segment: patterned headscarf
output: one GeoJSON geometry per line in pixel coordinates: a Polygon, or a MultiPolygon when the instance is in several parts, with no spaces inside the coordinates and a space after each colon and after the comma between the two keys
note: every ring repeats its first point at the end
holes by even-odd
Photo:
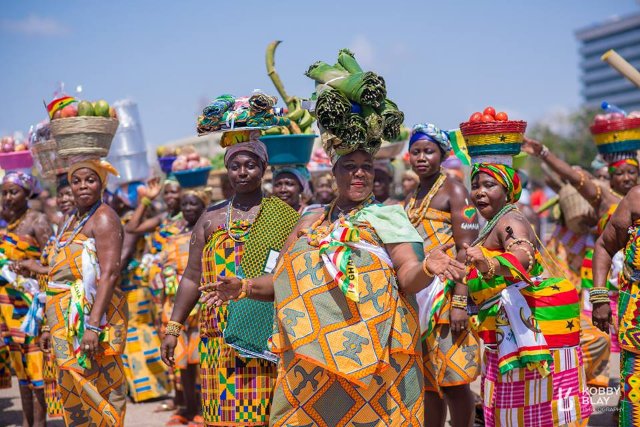
{"type": "Polygon", "coordinates": [[[432,142],[438,145],[443,154],[447,154],[451,149],[451,145],[448,134],[447,132],[441,130],[433,124],[429,123],[427,124],[418,124],[413,127],[409,143],[409,149],[416,141],[424,140],[432,142]]]}
{"type": "Polygon", "coordinates": [[[207,187],[197,187],[195,188],[190,188],[183,191],[182,196],[192,195],[198,198],[203,201],[205,208],[207,208],[211,202],[212,196],[210,189],[207,187]]]}
{"type": "Polygon", "coordinates": [[[108,161],[99,159],[87,159],[89,160],[78,161],[69,166],[68,177],[70,181],[73,174],[78,170],[83,168],[87,168],[95,172],[99,177],[104,188],[105,184],[106,185],[108,174],[111,174],[117,177],[120,175],[113,165],[111,165],[108,161]]]}
{"type": "Polygon", "coordinates": [[[248,142],[244,142],[235,144],[227,148],[224,158],[225,167],[228,167],[228,164],[232,157],[241,152],[248,152],[253,154],[261,160],[263,164],[263,169],[265,169],[268,162],[268,156],[267,152],[266,147],[263,142],[257,141],[252,141],[248,142]]]}
{"type": "Polygon", "coordinates": [[[614,174],[616,170],[617,169],[623,165],[627,164],[632,166],[636,168],[640,167],[639,166],[638,160],[634,158],[627,158],[610,163],[608,169],[609,174],[614,174]]]}
{"type": "Polygon", "coordinates": [[[31,197],[33,194],[37,193],[37,180],[31,175],[22,171],[9,171],[4,175],[2,184],[9,183],[14,184],[22,188],[27,193],[27,197],[31,197]]]}
{"type": "Polygon", "coordinates": [[[509,203],[514,203],[518,201],[522,192],[522,188],[521,181],[516,171],[512,168],[506,165],[489,163],[476,163],[472,165],[471,176],[471,180],[479,173],[485,173],[497,180],[506,190],[509,203]]]}
{"type": "Polygon", "coordinates": [[[312,194],[311,193],[309,182],[311,178],[310,172],[308,170],[305,166],[298,166],[292,167],[288,166],[288,167],[279,168],[274,172],[273,181],[274,183],[278,176],[284,173],[288,173],[292,174],[296,178],[300,185],[302,190],[301,193],[304,197],[311,198],[312,194]]]}

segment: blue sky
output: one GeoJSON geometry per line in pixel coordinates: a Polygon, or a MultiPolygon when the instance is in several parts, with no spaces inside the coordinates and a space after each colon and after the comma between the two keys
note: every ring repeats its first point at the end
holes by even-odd
{"type": "Polygon", "coordinates": [[[49,100],[61,80],[72,94],[76,85],[83,85],[83,97],[111,101],[128,97],[138,102],[147,144],[155,145],[194,134],[199,105],[221,93],[244,95],[257,88],[276,93],[265,71],[264,52],[270,40],[283,40],[276,57],[277,68],[289,93],[307,97],[313,89],[312,82],[302,74],[316,59],[334,63],[339,48],[350,47],[364,67],[384,75],[390,96],[406,114],[408,124],[430,121],[444,128],[452,128],[489,104],[508,112],[511,118],[537,121],[555,111],[575,108],[581,103],[575,30],[612,16],[640,12],[640,5],[634,0],[492,1],[374,1],[272,2],[179,1],[169,2],[140,0],[92,2],[74,1],[9,1],[0,3],[0,134],[23,130],[46,116],[41,100],[49,100]]]}

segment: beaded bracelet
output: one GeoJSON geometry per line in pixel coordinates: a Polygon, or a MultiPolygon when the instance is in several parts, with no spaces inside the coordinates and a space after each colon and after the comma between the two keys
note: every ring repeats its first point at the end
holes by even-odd
{"type": "Polygon", "coordinates": [[[595,304],[605,303],[609,303],[610,299],[609,298],[609,291],[605,288],[593,288],[589,290],[589,299],[590,303],[595,304]]]}
{"type": "Polygon", "coordinates": [[[546,159],[550,152],[549,148],[545,145],[542,145],[542,148],[540,152],[539,157],[542,159],[546,159]]]}
{"type": "MultiPolygon", "coordinates": [[[[534,244],[530,241],[526,239],[518,238],[520,239],[516,239],[508,245],[506,247],[507,252],[510,252],[511,247],[512,247],[517,244],[522,243],[526,243],[530,245],[534,252],[535,252],[535,248],[534,244]]],[[[529,251],[522,248],[516,248],[526,253],[529,259],[529,263],[527,268],[526,271],[529,272],[533,268],[535,260],[534,261],[534,256],[529,251]]]]}
{"type": "Polygon", "coordinates": [[[496,268],[495,264],[490,261],[493,260],[489,258],[485,255],[484,254],[484,258],[488,265],[489,269],[486,273],[483,274],[483,278],[486,280],[489,280],[495,276],[495,272],[496,268]]]}
{"type": "Polygon", "coordinates": [[[85,325],[85,329],[93,332],[99,335],[103,332],[103,329],[99,327],[91,325],[87,323],[85,325]]]}
{"type": "Polygon", "coordinates": [[[426,254],[422,264],[422,268],[424,273],[429,277],[433,277],[436,276],[432,273],[427,264],[428,259],[431,253],[430,252],[426,254]]]}
{"type": "Polygon", "coordinates": [[[457,308],[459,309],[466,310],[468,305],[467,300],[467,296],[463,295],[453,295],[452,298],[451,304],[453,308],[457,308]]]}
{"type": "Polygon", "coordinates": [[[183,327],[183,325],[178,322],[174,321],[169,321],[165,329],[165,334],[177,337],[179,337],[182,331],[183,327]]]}
{"type": "Polygon", "coordinates": [[[581,171],[579,173],[580,178],[580,182],[578,184],[576,188],[578,191],[582,189],[585,183],[586,179],[585,173],[581,171]]]}
{"type": "Polygon", "coordinates": [[[150,207],[152,205],[152,201],[148,196],[147,198],[146,196],[142,198],[141,203],[146,207],[150,207]]]}

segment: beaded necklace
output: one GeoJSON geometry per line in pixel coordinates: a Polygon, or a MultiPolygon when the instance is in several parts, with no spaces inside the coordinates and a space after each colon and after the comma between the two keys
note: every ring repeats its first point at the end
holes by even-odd
{"type": "Polygon", "coordinates": [[[64,248],[70,244],[80,232],[84,226],[94,213],[95,213],[102,203],[102,201],[97,201],[89,211],[80,218],[79,219],[77,210],[69,217],[58,234],[55,241],[55,246],[57,251],[64,248]],[[63,243],[59,243],[62,236],[67,230],[73,219],[78,217],[78,222],[71,233],[71,236],[63,243]]]}
{"type": "Polygon", "coordinates": [[[611,188],[610,186],[609,189],[610,193],[616,197],[621,199],[625,197],[624,196],[611,188]]]}
{"type": "Polygon", "coordinates": [[[28,207],[21,216],[9,224],[7,226],[7,231],[11,231],[15,229],[20,225],[27,215],[30,210],[28,207]]]}
{"type": "MultiPolygon", "coordinates": [[[[308,242],[319,242],[320,237],[326,235],[326,232],[329,227],[327,226],[321,227],[321,224],[328,218],[330,222],[335,208],[337,199],[334,199],[330,204],[326,206],[323,213],[318,220],[313,223],[306,233],[308,236],[308,242]]],[[[371,193],[368,197],[352,209],[345,215],[340,212],[339,216],[346,220],[350,219],[354,215],[359,211],[373,203],[375,200],[375,196],[371,193]]]]}
{"type": "Polygon", "coordinates": [[[420,187],[415,189],[405,209],[413,226],[417,227],[420,223],[430,205],[432,199],[443,185],[446,179],[446,175],[440,173],[437,179],[423,199],[420,205],[416,210],[415,205],[420,187]]]}
{"type": "Polygon", "coordinates": [[[499,220],[512,210],[517,210],[517,205],[509,203],[505,205],[492,219],[488,221],[480,232],[477,239],[473,242],[471,246],[475,246],[485,240],[489,234],[495,227],[499,220]]]}
{"type": "MultiPolygon", "coordinates": [[[[232,220],[232,206],[234,201],[233,197],[227,206],[226,219],[225,224],[225,228],[230,238],[236,242],[243,242],[250,231],[250,227],[251,222],[247,219],[241,220],[232,220]],[[239,233],[232,232],[232,229],[237,229],[244,230],[239,233]]],[[[254,222],[259,216],[261,211],[261,206],[258,212],[253,219],[254,222]]]]}

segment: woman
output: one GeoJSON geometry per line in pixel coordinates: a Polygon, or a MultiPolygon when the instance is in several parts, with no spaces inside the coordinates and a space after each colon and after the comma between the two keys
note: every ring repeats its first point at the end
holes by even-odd
{"type": "MultiPolygon", "coordinates": [[[[50,418],[58,418],[63,416],[62,405],[60,398],[60,393],[57,384],[58,371],[54,358],[49,349],[41,346],[44,360],[43,375],[45,390],[45,399],[47,407],[47,413],[50,418]]],[[[52,235],[43,251],[39,261],[34,259],[25,259],[14,264],[16,272],[26,277],[34,276],[38,278],[40,289],[46,289],[48,282],[48,258],[54,246],[55,239],[52,235]]],[[[58,230],[73,212],[75,208],[73,196],[67,174],[58,175],[57,183],[56,202],[58,209],[54,214],[56,221],[52,223],[58,230]]],[[[43,343],[43,337],[49,336],[50,325],[42,325],[39,344],[43,343]]]]}
{"type": "Polygon", "coordinates": [[[135,403],[166,396],[171,388],[168,372],[160,357],[160,347],[161,343],[158,328],[160,322],[159,309],[154,302],[154,297],[149,275],[149,262],[144,263],[144,257],[146,244],[143,233],[137,232],[137,226],[132,233],[128,231],[130,221],[140,219],[142,215],[149,213],[147,208],[151,206],[151,200],[144,195],[149,191],[156,195],[160,192],[158,181],[151,181],[150,191],[141,183],[131,183],[119,188],[115,195],[130,209],[120,217],[125,230],[120,264],[124,266],[121,288],[126,294],[128,309],[128,336],[123,356],[123,360],[128,386],[128,393],[135,403]]]}
{"type": "Polygon", "coordinates": [[[593,305],[593,324],[608,334],[612,326],[617,329],[621,348],[620,373],[620,403],[619,426],[636,426],[640,421],[639,415],[640,405],[635,392],[640,371],[639,367],[640,343],[637,338],[640,327],[640,318],[639,314],[640,301],[640,188],[636,187],[628,192],[621,202],[596,244],[593,261],[594,285],[589,297],[593,305]],[[624,265],[619,278],[620,292],[620,303],[618,307],[618,324],[612,325],[612,315],[609,303],[606,283],[613,256],[623,249],[624,265]]]}
{"type": "Polygon", "coordinates": [[[332,155],[337,186],[337,199],[325,208],[306,214],[289,237],[273,275],[242,282],[233,278],[220,278],[218,282],[201,288],[205,291],[215,290],[203,302],[218,304],[225,300],[247,296],[257,300],[275,301],[277,333],[273,337],[272,350],[281,357],[271,411],[271,425],[377,425],[381,422],[391,425],[422,425],[424,417],[422,357],[419,326],[413,294],[427,286],[436,274],[462,278],[463,266],[438,250],[432,251],[425,263],[421,239],[412,227],[400,206],[376,204],[372,194],[374,177],[373,156],[359,143],[350,151],[332,155]]]}
{"type": "Polygon", "coordinates": [[[148,233],[160,233],[155,238],[161,237],[160,241],[153,242],[152,249],[161,250],[161,245],[165,241],[167,236],[163,236],[163,231],[170,227],[172,224],[177,223],[182,219],[181,204],[181,189],[180,185],[174,176],[170,176],[164,181],[164,185],[161,184],[159,178],[151,179],[147,184],[146,188],[143,192],[141,203],[138,204],[131,218],[127,223],[124,230],[129,233],[138,235],[148,233]],[[152,203],[161,192],[163,195],[163,200],[167,209],[166,213],[157,215],[145,220],[145,215],[152,203]]]}
{"type": "MultiPolygon", "coordinates": [[[[469,426],[474,412],[474,399],[469,386],[479,374],[479,358],[480,348],[478,340],[468,329],[467,312],[467,287],[462,283],[446,283],[438,283],[418,295],[421,318],[428,327],[422,331],[426,346],[424,361],[425,375],[425,412],[427,416],[425,425],[440,426],[444,424],[446,416],[446,401],[455,402],[455,407],[449,407],[453,426],[469,426]],[[424,304],[438,287],[444,295],[434,304],[424,304]]],[[[444,174],[441,164],[451,150],[448,134],[431,124],[414,125],[409,143],[409,158],[412,169],[420,179],[419,185],[405,203],[405,209],[410,220],[424,241],[424,248],[426,252],[440,245],[455,242],[448,255],[461,261],[465,259],[464,244],[470,244],[477,236],[479,228],[476,208],[470,205],[468,192],[461,182],[444,174]]]]}
{"type": "MultiPolygon", "coordinates": [[[[248,269],[270,272],[280,249],[299,217],[295,211],[276,197],[262,197],[262,181],[268,162],[267,150],[262,142],[241,142],[228,148],[224,159],[235,194],[232,199],[210,207],[195,226],[192,233],[188,264],[179,285],[174,307],[162,345],[162,358],[170,367],[175,365],[175,349],[184,324],[200,297],[199,284],[215,283],[220,277],[254,277],[248,269]],[[264,245],[272,238],[279,238],[279,245],[264,245]],[[255,257],[264,253],[264,258],[255,257]]],[[[206,425],[245,426],[264,426],[269,424],[269,413],[276,374],[276,365],[264,358],[250,358],[229,345],[222,332],[228,333],[230,317],[233,313],[229,304],[218,307],[207,307],[202,309],[200,323],[200,351],[203,417],[206,425]]],[[[252,330],[263,325],[270,332],[272,324],[258,325],[254,322],[252,330]]],[[[247,319],[254,319],[253,313],[245,313],[247,319]]]]}
{"type": "Polygon", "coordinates": [[[537,279],[543,272],[542,260],[535,243],[537,238],[530,224],[515,205],[521,193],[520,179],[513,169],[503,164],[475,163],[471,171],[472,184],[471,199],[487,223],[472,246],[465,244],[467,262],[473,266],[467,276],[470,295],[479,307],[479,334],[484,342],[485,350],[482,372],[482,390],[486,425],[552,426],[577,422],[587,418],[592,410],[586,385],[579,342],[580,338],[579,298],[574,285],[565,279],[537,279]]]}
{"type": "Polygon", "coordinates": [[[394,171],[389,158],[384,160],[378,160],[374,162],[374,179],[373,194],[378,202],[386,204],[394,204],[398,201],[390,197],[392,192],[391,188],[393,181],[394,171]]]}
{"type": "MultiPolygon", "coordinates": [[[[192,231],[198,220],[211,201],[210,193],[205,189],[184,189],[180,199],[180,207],[182,216],[184,220],[182,227],[175,233],[168,237],[158,258],[157,263],[161,268],[160,276],[163,283],[162,323],[165,330],[173,309],[178,286],[187,266],[192,231]]],[[[175,351],[176,361],[174,368],[178,372],[175,378],[179,378],[180,384],[176,384],[176,401],[180,402],[185,406],[170,418],[168,425],[186,425],[198,415],[199,408],[196,390],[197,371],[200,361],[198,349],[200,340],[198,324],[200,311],[197,303],[190,313],[185,323],[185,328],[178,338],[177,347],[175,351]]]]}
{"type": "Polygon", "coordinates": [[[327,172],[319,176],[316,180],[314,184],[314,202],[318,204],[325,205],[330,203],[334,200],[335,196],[335,184],[334,179],[331,173],[327,172]]]}
{"type": "Polygon", "coordinates": [[[295,167],[285,167],[277,169],[274,173],[273,182],[273,195],[279,198],[290,206],[295,210],[300,213],[302,212],[312,197],[309,184],[310,176],[309,172],[305,166],[297,166],[295,167]]]}
{"type": "Polygon", "coordinates": [[[47,290],[46,317],[51,332],[42,337],[44,347],[52,350],[59,370],[59,387],[61,392],[65,423],[69,426],[122,426],[124,421],[126,388],[122,358],[127,332],[126,303],[122,291],[118,288],[123,232],[118,215],[101,200],[109,173],[116,175],[117,171],[107,162],[98,160],[83,160],[70,166],[69,178],[77,210],[68,219],[58,234],[49,258],[49,282],[47,290]]]}
{"type": "MultiPolygon", "coordinates": [[[[46,417],[43,374],[43,355],[38,346],[39,320],[31,315],[36,313],[29,308],[40,304],[41,292],[36,283],[34,288],[25,288],[20,277],[7,277],[3,274],[0,280],[0,325],[5,344],[9,347],[11,365],[19,381],[24,426],[44,426],[46,417]],[[32,327],[27,330],[25,320],[30,317],[32,327]]],[[[14,263],[29,258],[37,260],[52,233],[52,229],[44,214],[29,209],[28,203],[36,188],[36,181],[31,175],[18,171],[10,171],[2,179],[2,216],[8,224],[1,234],[0,250],[2,259],[14,263]]]]}

